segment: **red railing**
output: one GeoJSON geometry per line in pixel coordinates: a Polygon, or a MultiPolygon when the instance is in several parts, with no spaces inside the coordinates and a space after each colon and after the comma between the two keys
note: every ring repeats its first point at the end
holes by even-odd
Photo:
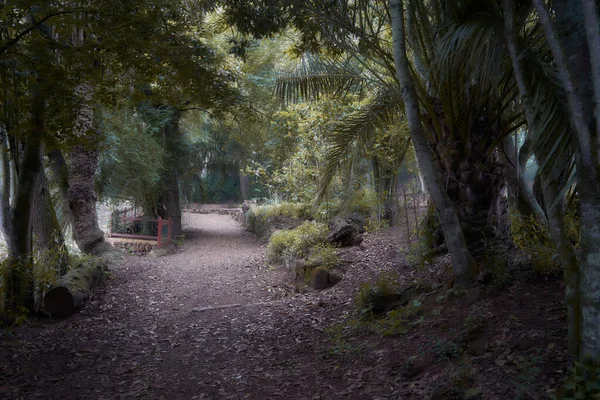
{"type": "MultiPolygon", "coordinates": [[[[131,229],[131,233],[125,233],[113,232],[112,221],[110,228],[109,237],[120,238],[142,239],[145,240],[156,240],[159,248],[164,243],[169,243],[172,239],[172,221],[169,217],[166,221],[160,217],[156,220],[149,220],[144,218],[134,217],[122,217],[119,219],[128,226],[127,231],[131,229]],[[134,233],[136,224],[134,222],[141,222],[154,224],[156,222],[156,230],[152,229],[152,235],[143,235],[134,233]],[[165,227],[166,229],[166,235],[165,232],[165,227]]],[[[124,213],[126,214],[131,210],[125,210],[124,213]]]]}

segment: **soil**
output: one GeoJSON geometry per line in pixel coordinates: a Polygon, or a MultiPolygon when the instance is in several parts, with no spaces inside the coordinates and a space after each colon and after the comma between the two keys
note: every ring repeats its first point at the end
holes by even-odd
{"type": "Polygon", "coordinates": [[[159,257],[129,255],[121,266],[114,268],[110,282],[98,289],[81,312],[64,320],[32,318],[22,326],[0,332],[0,399],[373,399],[448,399],[469,397],[475,399],[545,399],[547,390],[561,385],[567,365],[565,309],[560,279],[544,279],[516,266],[503,287],[480,285],[464,293],[445,289],[448,279],[448,256],[422,268],[409,267],[405,259],[406,231],[402,227],[366,234],[362,245],[340,250],[345,276],[339,284],[327,290],[296,293],[288,272],[265,265],[265,245],[229,216],[212,214],[185,214],[186,236],[159,257]],[[383,277],[404,284],[424,281],[432,288],[419,297],[421,313],[396,335],[384,336],[365,325],[354,323],[355,297],[363,284],[383,277]]]}

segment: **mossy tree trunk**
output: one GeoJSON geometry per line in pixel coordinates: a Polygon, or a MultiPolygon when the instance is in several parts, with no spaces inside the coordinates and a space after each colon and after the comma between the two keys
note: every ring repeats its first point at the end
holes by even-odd
{"type": "Polygon", "coordinates": [[[64,318],[80,310],[85,301],[90,297],[92,289],[101,284],[107,279],[107,263],[99,259],[90,258],[92,259],[84,259],[80,264],[75,266],[65,275],[48,291],[44,297],[44,305],[46,310],[53,316],[64,318]]]}
{"type": "Polygon", "coordinates": [[[74,134],[81,143],[73,146],[67,154],[68,178],[69,185],[67,193],[67,197],[72,221],[74,238],[78,246],[84,253],[98,255],[110,250],[111,246],[105,241],[103,232],[99,227],[96,209],[97,201],[94,178],[98,165],[98,158],[99,154],[96,146],[99,140],[97,131],[94,126],[93,93],[93,87],[88,84],[80,84],[75,91],[75,96],[80,107],[76,110],[75,130],[74,134]]]}
{"type": "Polygon", "coordinates": [[[69,261],[67,248],[64,243],[64,236],[60,224],[59,224],[49,190],[47,178],[43,169],[42,169],[37,187],[35,191],[33,200],[32,217],[33,250],[36,254],[37,262],[44,264],[46,268],[50,267],[56,270],[59,277],[66,273],[69,261]]]}
{"type": "Polygon", "coordinates": [[[3,227],[9,251],[9,264],[4,277],[5,288],[4,313],[10,318],[15,318],[25,312],[34,312],[34,299],[32,262],[31,255],[31,206],[42,169],[41,160],[42,137],[45,129],[45,97],[38,82],[33,92],[31,117],[32,121],[32,131],[25,141],[23,151],[18,168],[16,192],[8,216],[3,212],[3,227]]]}

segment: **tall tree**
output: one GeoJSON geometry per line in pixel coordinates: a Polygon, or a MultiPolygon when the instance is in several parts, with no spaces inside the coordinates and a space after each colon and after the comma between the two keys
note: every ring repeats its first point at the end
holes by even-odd
{"type": "Polygon", "coordinates": [[[535,7],[558,70],[560,78],[566,93],[569,119],[572,127],[572,138],[577,170],[581,223],[580,254],[581,335],[579,352],[581,357],[588,356],[596,358],[600,357],[600,334],[598,330],[600,323],[600,244],[600,165],[599,152],[600,122],[598,108],[600,101],[600,59],[598,55],[600,47],[599,17],[597,3],[593,0],[557,0],[552,3],[550,11],[543,0],[534,0],[535,7]]]}

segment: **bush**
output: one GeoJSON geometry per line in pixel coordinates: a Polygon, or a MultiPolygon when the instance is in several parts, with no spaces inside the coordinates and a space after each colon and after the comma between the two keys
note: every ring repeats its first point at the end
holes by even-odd
{"type": "Polygon", "coordinates": [[[286,216],[292,218],[308,220],[315,219],[311,204],[301,203],[292,203],[285,202],[277,204],[270,204],[252,208],[246,213],[248,224],[252,224],[256,221],[261,222],[265,222],[270,218],[278,216],[286,216]]]}
{"type": "Polygon", "coordinates": [[[388,299],[396,297],[398,290],[398,286],[390,276],[382,275],[374,282],[364,283],[360,289],[355,300],[355,308],[359,315],[362,319],[371,320],[374,318],[374,310],[379,304],[387,302],[388,299]]]}
{"type": "MultiPolygon", "coordinates": [[[[326,241],[328,230],[326,225],[310,221],[306,221],[296,229],[288,230],[281,230],[274,232],[270,239],[267,249],[268,260],[272,263],[279,263],[283,262],[285,258],[296,259],[305,259],[311,256],[313,249],[318,246],[323,246],[326,241]]],[[[321,252],[324,252],[323,247],[321,247],[321,252]]]]}
{"type": "Polygon", "coordinates": [[[560,269],[560,264],[557,258],[557,252],[550,240],[549,233],[546,228],[540,225],[533,216],[523,216],[517,213],[512,213],[510,217],[510,233],[513,241],[518,248],[530,255],[532,267],[537,273],[546,274],[557,273],[560,269]]]}
{"type": "Polygon", "coordinates": [[[339,258],[336,251],[333,246],[327,243],[321,243],[313,247],[310,251],[310,253],[307,259],[308,266],[318,266],[325,269],[329,269],[337,265],[339,261],[339,258]]]}
{"type": "Polygon", "coordinates": [[[373,214],[377,209],[379,203],[377,194],[374,190],[370,189],[360,189],[354,193],[350,200],[346,211],[350,213],[355,212],[365,216],[369,216],[373,214]]]}

